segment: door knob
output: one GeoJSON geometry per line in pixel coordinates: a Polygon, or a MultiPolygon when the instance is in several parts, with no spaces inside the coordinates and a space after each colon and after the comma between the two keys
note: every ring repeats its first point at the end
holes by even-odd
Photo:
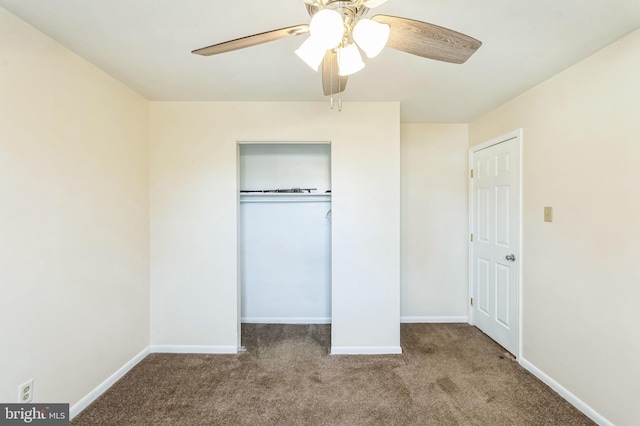
{"type": "Polygon", "coordinates": [[[509,261],[513,262],[517,259],[516,258],[514,254],[510,254],[506,256],[505,259],[509,261]]]}

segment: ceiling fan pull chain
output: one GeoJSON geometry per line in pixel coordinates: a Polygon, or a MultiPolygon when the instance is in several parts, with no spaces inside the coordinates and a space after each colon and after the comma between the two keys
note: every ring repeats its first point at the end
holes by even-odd
{"type": "Polygon", "coordinates": [[[332,109],[333,111],[334,107],[334,99],[332,95],[330,98],[330,109],[332,109]]]}
{"type": "Polygon", "coordinates": [[[338,111],[342,112],[342,101],[341,94],[338,99],[338,111]]]}

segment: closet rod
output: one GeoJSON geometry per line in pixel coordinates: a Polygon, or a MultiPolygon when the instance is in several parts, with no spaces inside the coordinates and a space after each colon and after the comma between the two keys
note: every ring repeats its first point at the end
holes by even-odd
{"type": "Polygon", "coordinates": [[[317,190],[317,188],[292,188],[288,189],[279,189],[257,190],[240,190],[241,193],[310,193],[317,190]]]}

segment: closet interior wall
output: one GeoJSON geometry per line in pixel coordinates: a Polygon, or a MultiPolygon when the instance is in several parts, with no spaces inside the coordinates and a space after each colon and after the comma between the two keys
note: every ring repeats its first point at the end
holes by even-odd
{"type": "Polygon", "coordinates": [[[330,145],[326,143],[243,143],[239,145],[240,221],[241,307],[241,320],[245,323],[331,323],[331,192],[330,145]],[[292,189],[299,192],[259,192],[292,189]]]}

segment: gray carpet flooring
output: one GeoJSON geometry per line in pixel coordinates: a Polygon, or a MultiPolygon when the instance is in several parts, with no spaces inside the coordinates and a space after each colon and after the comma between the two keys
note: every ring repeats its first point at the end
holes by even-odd
{"type": "Polygon", "coordinates": [[[465,324],[403,324],[401,328],[402,355],[376,356],[330,356],[330,325],[266,325],[244,324],[242,340],[248,351],[235,355],[152,354],[147,357],[72,421],[74,425],[388,425],[589,425],[593,423],[549,388],[526,371],[502,348],[475,328],[465,324]]]}

